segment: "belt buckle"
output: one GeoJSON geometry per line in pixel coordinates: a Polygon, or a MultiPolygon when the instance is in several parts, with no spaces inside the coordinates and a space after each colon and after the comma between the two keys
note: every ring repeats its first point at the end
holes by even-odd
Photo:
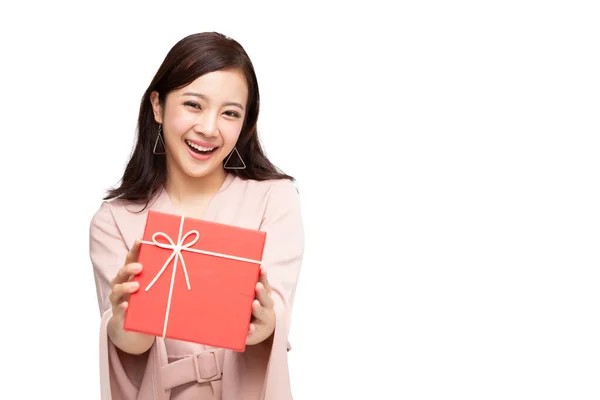
{"type": "Polygon", "coordinates": [[[216,356],[216,350],[207,350],[193,356],[193,360],[196,377],[197,382],[200,383],[212,381],[220,379],[222,375],[222,372],[216,356]]]}

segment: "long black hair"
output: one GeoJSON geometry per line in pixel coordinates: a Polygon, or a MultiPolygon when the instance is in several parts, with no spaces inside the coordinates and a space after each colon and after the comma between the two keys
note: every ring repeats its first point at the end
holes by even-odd
{"type": "Polygon", "coordinates": [[[229,171],[243,179],[265,180],[270,179],[295,179],[281,171],[271,163],[264,153],[258,137],[257,129],[260,101],[258,83],[251,60],[241,45],[236,41],[216,32],[205,32],[188,36],[179,41],[168,53],[143,96],[141,101],[138,119],[136,145],[118,186],[109,190],[104,200],[118,197],[127,201],[148,203],[166,181],[166,160],[164,156],[154,154],[153,148],[157,138],[159,126],[154,117],[150,97],[153,91],[158,91],[160,104],[163,106],[168,93],[185,86],[206,73],[224,69],[238,69],[244,74],[248,87],[248,103],[246,115],[236,147],[246,165],[246,169],[233,169],[229,171]]]}

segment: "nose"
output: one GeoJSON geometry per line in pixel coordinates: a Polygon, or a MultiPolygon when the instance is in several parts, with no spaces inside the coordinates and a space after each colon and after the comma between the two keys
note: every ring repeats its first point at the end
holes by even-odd
{"type": "Polygon", "coordinates": [[[217,117],[209,113],[206,113],[201,116],[194,127],[194,131],[208,137],[213,137],[217,135],[218,131],[217,121],[217,117]]]}

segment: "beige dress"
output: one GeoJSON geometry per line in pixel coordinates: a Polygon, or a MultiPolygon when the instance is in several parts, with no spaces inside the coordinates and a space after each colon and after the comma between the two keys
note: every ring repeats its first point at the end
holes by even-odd
{"type": "MultiPolygon", "coordinates": [[[[298,193],[290,180],[255,181],[242,179],[229,174],[206,211],[203,219],[267,232],[263,261],[275,301],[276,327],[272,340],[246,348],[244,353],[158,337],[153,346],[146,354],[139,356],[124,354],[115,347],[107,336],[107,323],[112,313],[109,300],[110,282],[123,265],[127,253],[136,239],[143,235],[147,211],[139,212],[141,206],[129,204],[118,199],[102,203],[92,219],[90,229],[90,255],[93,267],[101,316],[100,339],[100,375],[102,399],[185,400],[190,399],[253,400],[257,399],[278,400],[292,399],[286,353],[290,350],[288,339],[293,301],[304,250],[304,234],[298,193]]],[[[166,191],[162,190],[147,208],[176,214],[166,191]]]]}

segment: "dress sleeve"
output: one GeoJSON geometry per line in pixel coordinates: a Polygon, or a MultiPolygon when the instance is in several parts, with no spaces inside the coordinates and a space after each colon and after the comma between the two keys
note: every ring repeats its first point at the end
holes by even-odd
{"type": "Polygon", "coordinates": [[[89,244],[90,258],[92,263],[100,315],[102,316],[105,312],[111,308],[108,297],[111,291],[110,282],[116,275],[118,271],[122,266],[128,251],[126,244],[117,227],[111,212],[109,204],[104,202],[93,217],[90,226],[90,240],[89,244]]]}
{"type": "Polygon", "coordinates": [[[304,234],[299,195],[291,181],[281,180],[274,184],[271,188],[260,230],[266,231],[266,241],[263,256],[263,266],[266,270],[275,305],[276,321],[275,331],[271,339],[257,345],[247,347],[245,353],[238,354],[230,353],[226,366],[229,370],[231,380],[223,385],[223,400],[232,400],[244,394],[248,394],[248,398],[255,398],[250,392],[260,394],[256,398],[269,400],[292,400],[287,353],[290,348],[288,337],[290,329],[292,309],[304,251],[304,234]]]}
{"type": "Polygon", "coordinates": [[[94,215],[90,223],[89,242],[90,259],[92,264],[101,319],[100,328],[100,372],[101,400],[134,399],[143,399],[146,391],[156,386],[154,371],[167,354],[162,354],[161,343],[155,343],[149,351],[142,355],[130,355],[119,350],[112,342],[108,336],[107,326],[112,314],[112,309],[108,298],[111,291],[110,283],[124,263],[128,250],[126,243],[119,230],[112,213],[110,203],[104,202],[94,215]]]}
{"type": "Polygon", "coordinates": [[[263,265],[267,272],[267,278],[272,288],[272,295],[286,318],[279,327],[285,329],[286,344],[291,321],[291,313],[304,252],[304,235],[299,196],[293,184],[286,179],[274,186],[269,197],[267,208],[260,229],[267,233],[267,237],[263,257],[263,265]]]}

